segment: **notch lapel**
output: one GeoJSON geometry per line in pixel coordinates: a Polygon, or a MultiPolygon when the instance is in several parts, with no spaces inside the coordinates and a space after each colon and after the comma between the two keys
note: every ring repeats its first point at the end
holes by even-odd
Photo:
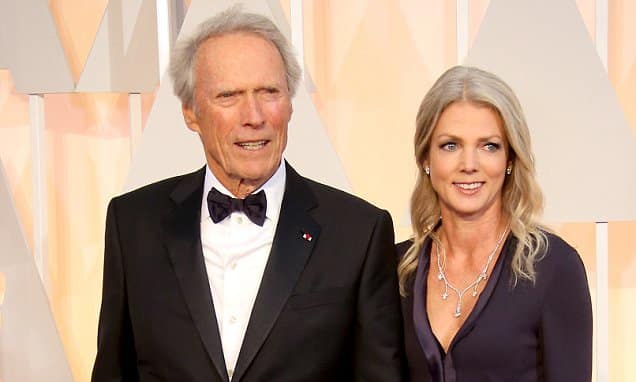
{"type": "Polygon", "coordinates": [[[220,337],[201,246],[200,233],[200,212],[205,171],[205,167],[200,170],[185,177],[172,192],[171,197],[175,203],[174,208],[164,216],[163,224],[165,244],[186,304],[206,350],[219,374],[224,381],[229,381],[223,355],[220,337]]]}
{"type": "Polygon", "coordinates": [[[317,205],[311,191],[302,178],[286,163],[287,174],[285,190],[278,224],[268,260],[253,308],[234,372],[233,380],[240,381],[268,336],[285,304],[291,294],[320,235],[320,226],[313,220],[308,211],[317,205]]]}

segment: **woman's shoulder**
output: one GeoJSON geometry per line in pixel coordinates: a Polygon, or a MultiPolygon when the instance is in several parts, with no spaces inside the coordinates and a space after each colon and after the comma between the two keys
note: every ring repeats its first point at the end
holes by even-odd
{"type": "Polygon", "coordinates": [[[564,239],[555,233],[547,231],[542,231],[546,238],[546,250],[545,257],[550,258],[548,257],[565,258],[576,258],[580,257],[576,249],[571,245],[564,239]]]}
{"type": "Polygon", "coordinates": [[[580,255],[576,249],[560,236],[553,232],[543,231],[544,234],[547,240],[546,243],[547,246],[544,254],[537,263],[537,268],[545,270],[549,269],[553,272],[559,273],[565,271],[575,269],[584,270],[583,262],[580,255]]]}

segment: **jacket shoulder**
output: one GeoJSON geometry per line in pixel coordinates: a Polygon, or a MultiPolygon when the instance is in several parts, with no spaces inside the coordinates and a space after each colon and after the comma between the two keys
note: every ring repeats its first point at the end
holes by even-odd
{"type": "Polygon", "coordinates": [[[396,251],[399,259],[400,258],[401,259],[404,255],[414,243],[413,239],[410,239],[403,241],[396,244],[396,251]]]}
{"type": "Polygon", "coordinates": [[[547,247],[543,260],[544,260],[553,264],[559,264],[575,262],[581,262],[580,256],[575,248],[573,247],[561,237],[551,232],[544,232],[547,239],[547,247]]]}
{"type": "Polygon", "coordinates": [[[202,186],[205,167],[193,172],[168,178],[149,184],[117,196],[112,199],[111,203],[127,205],[131,204],[143,208],[140,206],[148,205],[149,207],[156,206],[160,200],[164,200],[181,184],[185,182],[200,182],[202,186]]]}
{"type": "Polygon", "coordinates": [[[307,178],[302,177],[320,204],[340,208],[343,214],[354,210],[358,213],[375,213],[386,212],[386,211],[359,197],[342,190],[318,182],[307,178]]]}
{"type": "Polygon", "coordinates": [[[569,280],[569,282],[586,282],[586,273],[583,261],[576,249],[556,234],[544,231],[547,241],[547,247],[543,255],[537,259],[536,264],[537,281],[536,285],[543,285],[547,287],[554,285],[555,282],[560,283],[569,280]]]}

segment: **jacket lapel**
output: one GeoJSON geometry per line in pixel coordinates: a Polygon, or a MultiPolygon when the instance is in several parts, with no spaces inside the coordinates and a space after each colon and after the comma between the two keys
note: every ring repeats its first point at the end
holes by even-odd
{"type": "Polygon", "coordinates": [[[224,381],[229,381],[222,352],[222,347],[202,251],[200,237],[200,212],[205,171],[205,167],[200,170],[183,178],[173,191],[170,197],[175,202],[174,206],[164,217],[163,223],[164,235],[164,241],[180,287],[187,306],[204,345],[219,374],[224,381]]]}
{"type": "Polygon", "coordinates": [[[419,259],[413,286],[412,301],[412,319],[417,338],[421,348],[427,360],[429,370],[434,380],[444,381],[444,369],[442,356],[439,349],[438,341],[432,331],[426,311],[427,281],[430,260],[431,240],[427,239],[423,244],[419,255],[419,259]]]}
{"type": "Polygon", "coordinates": [[[316,202],[311,191],[303,179],[286,163],[286,185],[278,224],[268,260],[255,302],[234,372],[233,380],[240,381],[269,334],[286,302],[291,294],[320,235],[320,227],[307,212],[316,206],[316,202]]]}

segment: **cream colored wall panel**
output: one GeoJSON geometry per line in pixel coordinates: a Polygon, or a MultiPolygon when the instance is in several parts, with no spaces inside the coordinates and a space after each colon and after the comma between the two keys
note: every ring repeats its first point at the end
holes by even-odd
{"type": "Polygon", "coordinates": [[[78,81],[91,49],[109,0],[48,0],[49,9],[56,26],[60,41],[65,53],[74,81],[78,81]]]}
{"type": "Polygon", "coordinates": [[[610,78],[615,88],[633,132],[636,137],[636,38],[636,1],[630,0],[612,0],[609,4],[609,26],[608,65],[610,78]]]}
{"type": "MultiPolygon", "coordinates": [[[[610,337],[611,351],[609,359],[610,369],[611,372],[610,377],[610,382],[629,382],[636,381],[636,365],[634,361],[636,354],[633,341],[636,337],[636,327],[634,323],[636,319],[636,307],[634,303],[636,300],[636,288],[632,286],[618,289],[611,289],[609,294],[610,310],[610,337]]],[[[632,260],[630,271],[633,273],[636,265],[632,260]]]]}
{"type": "Polygon", "coordinates": [[[77,85],[76,92],[152,92],[158,83],[159,77],[156,2],[152,0],[110,0],[106,9],[90,53],[77,85]]]}
{"type": "Polygon", "coordinates": [[[300,173],[315,180],[352,193],[351,186],[339,157],[329,140],[327,133],[321,125],[320,118],[307,91],[301,86],[297,92],[293,103],[294,111],[289,127],[289,137],[285,156],[300,173]]]}
{"type": "Polygon", "coordinates": [[[620,0],[616,1],[611,1],[610,5],[612,13],[610,17],[611,36],[614,47],[613,53],[617,80],[625,80],[636,71],[636,43],[634,43],[634,37],[636,33],[636,2],[632,0],[620,0]]]}
{"type": "Polygon", "coordinates": [[[512,0],[493,0],[482,23],[481,28],[466,63],[494,72],[510,84],[520,98],[531,130],[539,180],[546,196],[545,220],[550,221],[615,221],[636,219],[636,144],[605,71],[574,2],[541,0],[532,1],[512,0]]]}
{"type": "MultiPolygon", "coordinates": [[[[456,36],[456,24],[448,21],[455,21],[457,9],[455,2],[445,1],[400,0],[398,8],[409,33],[409,43],[416,49],[419,58],[418,62],[426,72],[430,73],[435,78],[442,74],[449,62],[455,62],[457,58],[456,36]],[[431,54],[431,51],[439,52],[442,54],[431,54]],[[426,38],[422,36],[432,36],[432,38],[426,38]]],[[[398,45],[407,45],[402,40],[398,45]]],[[[468,4],[472,6],[472,0],[468,4]]],[[[411,118],[415,119],[415,113],[411,118]]]]}
{"type": "Polygon", "coordinates": [[[161,86],[157,93],[156,98],[139,142],[132,157],[129,173],[123,191],[129,191],[149,183],[168,177],[189,172],[204,164],[205,160],[201,145],[197,135],[189,131],[182,118],[179,100],[172,94],[172,83],[166,74],[161,82],[161,86]]]}
{"type": "Polygon", "coordinates": [[[392,215],[398,240],[404,240],[412,234],[407,208],[417,173],[413,153],[414,120],[421,99],[439,75],[456,61],[455,44],[456,33],[455,29],[456,9],[454,1],[421,0],[382,0],[364,1],[365,6],[360,9],[352,4],[329,0],[315,0],[305,6],[306,16],[311,23],[306,29],[305,49],[308,67],[311,71],[316,85],[314,100],[326,129],[356,194],[390,211],[392,215]]]}
{"type": "MultiPolygon", "coordinates": [[[[172,81],[167,77],[163,79],[141,140],[133,159],[125,190],[130,190],[157,180],[194,170],[206,163],[199,138],[187,128],[182,118],[180,101],[172,92],[172,81]]],[[[289,128],[289,139],[285,156],[293,166],[303,174],[320,181],[342,189],[350,189],[349,184],[336,153],[331,144],[304,85],[301,83],[293,101],[294,112],[289,128]]],[[[234,1],[195,1],[190,6],[181,30],[181,34],[189,34],[202,21],[214,14],[224,10],[233,5],[234,1]]],[[[278,1],[262,1],[242,1],[245,10],[266,15],[274,20],[286,36],[290,35],[289,26],[278,1]]]]}
{"type": "Polygon", "coordinates": [[[0,273],[3,280],[3,297],[0,305],[0,381],[11,382],[49,381],[55,382],[72,381],[71,375],[40,278],[35,267],[34,261],[27,247],[6,182],[4,171],[0,165],[0,273]]]}
{"type": "Polygon", "coordinates": [[[44,0],[21,0],[19,1],[0,1],[0,68],[8,67],[14,80],[16,90],[21,93],[29,94],[67,92],[73,90],[74,82],[52,18],[48,6],[48,2],[44,0]]]}

